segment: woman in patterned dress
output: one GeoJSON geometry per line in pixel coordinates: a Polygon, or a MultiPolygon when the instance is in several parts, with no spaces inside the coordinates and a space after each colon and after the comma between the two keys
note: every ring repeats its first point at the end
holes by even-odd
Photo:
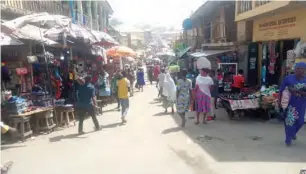
{"type": "Polygon", "coordinates": [[[211,111],[211,91],[213,87],[214,84],[212,78],[208,75],[210,71],[209,69],[204,68],[200,70],[200,74],[197,76],[196,81],[195,91],[196,99],[196,113],[197,111],[196,120],[195,124],[199,124],[199,117],[202,112],[204,114],[203,119],[203,124],[206,123],[206,118],[207,114],[211,111]]]}
{"type": "Polygon", "coordinates": [[[191,94],[192,85],[192,81],[186,78],[187,74],[187,71],[181,71],[179,75],[179,78],[177,82],[177,105],[176,103],[177,111],[178,115],[182,118],[182,122],[181,126],[184,127],[185,127],[186,122],[185,113],[188,112],[190,106],[191,94]]]}
{"type": "Polygon", "coordinates": [[[286,110],[286,115],[284,124],[285,126],[285,133],[286,135],[285,142],[287,146],[291,146],[292,140],[296,140],[296,135],[300,128],[303,126],[305,117],[306,99],[306,78],[305,74],[306,70],[306,63],[302,62],[295,64],[295,73],[288,76],[284,78],[283,82],[280,88],[279,95],[280,93],[279,100],[278,99],[280,105],[282,97],[282,92],[288,87],[289,90],[291,94],[288,106],[286,110]]]}

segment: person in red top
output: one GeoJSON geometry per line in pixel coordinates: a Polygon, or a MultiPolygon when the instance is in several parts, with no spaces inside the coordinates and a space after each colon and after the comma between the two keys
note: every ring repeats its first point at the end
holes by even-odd
{"type": "Polygon", "coordinates": [[[161,69],[159,65],[157,64],[155,64],[153,71],[154,80],[157,81],[158,77],[158,76],[161,72],[161,69]]]}
{"type": "Polygon", "coordinates": [[[244,84],[245,80],[243,74],[244,73],[242,69],[241,68],[238,72],[238,75],[234,75],[233,78],[233,82],[231,92],[234,93],[240,93],[242,88],[244,87],[244,84]]]}

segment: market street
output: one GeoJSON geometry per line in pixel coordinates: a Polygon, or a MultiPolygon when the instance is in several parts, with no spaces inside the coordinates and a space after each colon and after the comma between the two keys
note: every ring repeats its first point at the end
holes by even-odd
{"type": "MultiPolygon", "coordinates": [[[[24,143],[18,143],[2,146],[2,163],[11,160],[15,162],[9,174],[65,174],[69,173],[78,174],[83,174],[87,173],[94,174],[106,173],[117,174],[129,173],[138,174],[184,174],[209,174],[228,173],[243,174],[247,173],[262,174],[268,173],[289,174],[299,173],[300,169],[306,168],[306,131],[305,127],[301,130],[297,141],[293,147],[287,148],[283,141],[283,128],[281,124],[264,123],[257,121],[245,121],[237,122],[228,120],[226,116],[218,117],[217,121],[204,125],[195,126],[191,119],[187,124],[186,129],[178,128],[178,117],[164,114],[159,102],[155,99],[157,95],[155,85],[145,87],[145,93],[135,92],[135,97],[131,98],[131,106],[127,125],[120,126],[120,112],[112,110],[116,105],[110,105],[105,108],[105,113],[97,118],[104,127],[101,131],[93,132],[93,125],[91,119],[86,120],[84,125],[85,135],[77,136],[77,127],[72,127],[54,132],[48,135],[41,135],[24,143]]],[[[220,110],[219,115],[224,113],[220,110]]]]}

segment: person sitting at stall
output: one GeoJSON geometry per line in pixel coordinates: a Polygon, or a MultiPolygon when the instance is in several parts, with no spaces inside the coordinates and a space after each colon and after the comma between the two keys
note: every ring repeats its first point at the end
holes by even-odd
{"type": "Polygon", "coordinates": [[[241,68],[238,72],[238,74],[233,76],[233,82],[231,92],[234,93],[240,93],[242,88],[244,87],[245,80],[243,75],[244,73],[242,69],[241,68]]]}

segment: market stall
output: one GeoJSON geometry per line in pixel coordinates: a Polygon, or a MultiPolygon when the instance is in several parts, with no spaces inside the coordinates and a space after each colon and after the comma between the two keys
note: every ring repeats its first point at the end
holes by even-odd
{"type": "Polygon", "coordinates": [[[260,94],[255,94],[241,93],[239,94],[220,94],[219,97],[221,101],[221,103],[226,110],[230,119],[240,119],[240,117],[244,115],[244,113],[248,110],[254,110],[259,108],[259,98],[260,94]]]}

